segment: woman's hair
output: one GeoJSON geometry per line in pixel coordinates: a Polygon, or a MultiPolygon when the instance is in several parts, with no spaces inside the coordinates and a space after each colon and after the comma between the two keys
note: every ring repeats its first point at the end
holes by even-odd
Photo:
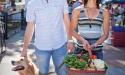
{"type": "MultiPolygon", "coordinates": [[[[96,0],[97,2],[96,1],[96,6],[99,10],[100,7],[99,5],[101,2],[101,0],[96,0]]],[[[82,1],[85,7],[87,4],[88,0],[82,0],[82,1]]]]}

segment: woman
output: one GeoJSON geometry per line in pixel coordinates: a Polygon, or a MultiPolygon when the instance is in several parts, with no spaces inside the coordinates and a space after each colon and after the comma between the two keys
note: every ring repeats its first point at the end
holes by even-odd
{"type": "MultiPolygon", "coordinates": [[[[88,51],[93,50],[92,53],[96,55],[98,59],[103,59],[103,57],[102,48],[101,48],[98,50],[94,51],[93,48],[97,47],[97,46],[102,44],[108,37],[109,33],[109,19],[110,21],[109,13],[108,9],[100,9],[99,5],[101,1],[99,0],[85,0],[83,1],[84,6],[82,5],[79,7],[73,10],[72,14],[71,23],[70,31],[70,35],[74,36],[79,42],[81,42],[82,45],[84,49],[88,51]],[[78,26],[78,31],[79,31],[78,33],[75,31],[78,26]]],[[[69,46],[70,44],[69,48],[71,48],[71,42],[73,41],[69,40],[69,46]]]]}

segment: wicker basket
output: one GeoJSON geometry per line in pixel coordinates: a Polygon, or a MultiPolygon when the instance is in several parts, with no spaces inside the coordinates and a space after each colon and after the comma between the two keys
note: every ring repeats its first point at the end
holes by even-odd
{"type": "Polygon", "coordinates": [[[105,75],[106,71],[104,70],[79,70],[67,68],[68,72],[68,75],[105,75]]]}
{"type": "MultiPolygon", "coordinates": [[[[92,68],[93,69],[88,68],[81,70],[82,69],[77,69],[70,67],[70,69],[67,65],[67,70],[68,74],[66,75],[105,75],[107,68],[101,69],[97,69],[96,67],[92,68]]],[[[92,63],[92,59],[96,59],[94,58],[93,57],[91,50],[89,50],[88,53],[90,59],[89,60],[87,64],[89,64],[87,66],[91,65],[90,64],[91,61],[92,63]]],[[[81,57],[84,53],[82,50],[80,54],[77,54],[80,59],[81,57]]],[[[106,67],[107,67],[106,63],[105,66],[106,67]]],[[[94,62],[93,65],[95,65],[94,62]]],[[[102,46],[101,45],[101,47],[102,47],[102,46]]]]}

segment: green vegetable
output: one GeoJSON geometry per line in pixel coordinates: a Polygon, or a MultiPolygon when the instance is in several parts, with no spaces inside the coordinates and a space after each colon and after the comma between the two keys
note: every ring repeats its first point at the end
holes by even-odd
{"type": "MultiPolygon", "coordinates": [[[[87,63],[87,61],[83,60],[83,58],[81,62],[79,57],[78,59],[78,56],[74,54],[69,54],[71,55],[67,55],[64,60],[65,65],[70,68],[83,69],[86,67],[87,63]]],[[[88,58],[85,56],[83,57],[87,60],[88,58]],[[85,58],[85,57],[86,57],[87,58],[85,58]]]]}
{"type": "Polygon", "coordinates": [[[107,67],[106,63],[104,69],[107,70],[108,69],[108,65],[107,67]]]}
{"type": "Polygon", "coordinates": [[[81,56],[83,60],[84,59],[86,61],[88,61],[89,57],[89,55],[88,54],[84,54],[81,56]]]}

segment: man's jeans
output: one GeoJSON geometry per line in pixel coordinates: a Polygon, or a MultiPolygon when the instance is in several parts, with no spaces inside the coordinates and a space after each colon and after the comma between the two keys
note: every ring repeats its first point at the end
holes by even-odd
{"type": "Polygon", "coordinates": [[[61,47],[61,48],[49,51],[41,50],[40,50],[36,48],[35,53],[35,54],[37,58],[36,63],[38,67],[41,74],[44,75],[48,75],[49,68],[50,58],[52,56],[53,61],[55,68],[55,72],[56,70],[57,75],[67,75],[66,72],[66,68],[64,64],[59,70],[60,63],[61,64],[62,64],[64,57],[64,55],[65,57],[67,52],[66,45],[66,44],[61,47]]]}

